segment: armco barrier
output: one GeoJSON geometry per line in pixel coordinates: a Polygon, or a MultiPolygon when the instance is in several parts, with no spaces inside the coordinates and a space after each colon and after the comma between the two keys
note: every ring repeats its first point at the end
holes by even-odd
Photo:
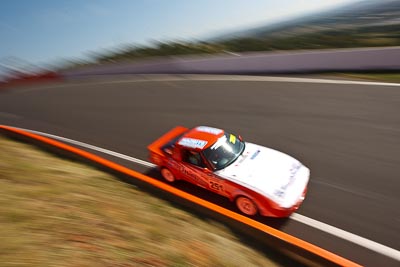
{"type": "Polygon", "coordinates": [[[39,83],[53,81],[60,80],[61,76],[56,72],[47,71],[49,72],[45,72],[34,74],[30,74],[22,73],[12,78],[6,79],[4,82],[0,83],[0,88],[3,87],[15,86],[22,85],[39,83]]]}
{"type": "Polygon", "coordinates": [[[75,78],[80,76],[97,75],[134,74],[204,74],[255,74],[278,73],[299,73],[333,71],[387,71],[400,70],[400,47],[390,47],[386,48],[369,48],[347,49],[295,51],[252,53],[218,55],[170,57],[156,58],[131,62],[116,63],[85,67],[59,72],[64,78],[75,78]]]}
{"type": "Polygon", "coordinates": [[[203,211],[217,215],[217,218],[241,231],[246,233],[270,246],[283,252],[304,264],[315,266],[338,266],[359,267],[360,265],[321,248],[312,244],[254,220],[219,206],[171,186],[151,177],[142,174],[88,152],[51,139],[16,128],[8,126],[0,125],[0,133],[21,139],[33,143],[50,148],[63,154],[68,153],[79,157],[80,159],[89,160],[97,165],[125,175],[152,186],[168,194],[175,196],[178,200],[203,208],[203,211]]]}

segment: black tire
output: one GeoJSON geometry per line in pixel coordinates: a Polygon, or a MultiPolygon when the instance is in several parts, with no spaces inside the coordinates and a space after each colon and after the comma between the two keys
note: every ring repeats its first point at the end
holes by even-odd
{"type": "Polygon", "coordinates": [[[172,172],[168,169],[166,168],[162,168],[161,170],[161,174],[164,180],[168,182],[168,183],[172,183],[176,181],[176,179],[172,172]]]}
{"type": "Polygon", "coordinates": [[[258,208],[256,204],[250,199],[248,197],[242,196],[240,196],[236,198],[235,203],[240,212],[248,216],[253,216],[257,214],[258,212],[258,208]]]}

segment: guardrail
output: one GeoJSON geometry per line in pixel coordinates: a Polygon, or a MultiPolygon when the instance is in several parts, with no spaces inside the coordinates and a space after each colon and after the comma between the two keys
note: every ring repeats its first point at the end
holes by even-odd
{"type": "Polygon", "coordinates": [[[129,179],[135,181],[141,185],[146,185],[153,190],[158,190],[157,195],[163,195],[175,202],[208,215],[245,234],[260,243],[268,246],[272,249],[277,250],[298,261],[305,265],[314,266],[337,266],[358,267],[362,266],[324,249],[274,228],[224,208],[162,182],[154,178],[145,175],[88,152],[55,140],[20,129],[4,125],[0,125],[0,133],[12,137],[43,147],[56,153],[86,161],[113,172],[124,175],[129,179]]]}
{"type": "Polygon", "coordinates": [[[15,74],[15,76],[11,78],[7,78],[4,82],[0,82],[0,90],[2,87],[9,86],[15,86],[29,84],[39,83],[53,81],[59,80],[62,78],[59,73],[50,71],[45,71],[47,72],[35,73],[31,74],[27,73],[23,73],[15,74]]]}
{"type": "Polygon", "coordinates": [[[256,74],[279,73],[301,73],[312,72],[343,71],[400,70],[400,47],[388,47],[386,48],[369,48],[347,49],[323,50],[291,51],[252,53],[197,56],[191,56],[156,58],[132,62],[116,63],[111,63],[64,71],[59,74],[66,78],[72,78],[81,76],[96,75],[137,74],[215,74],[256,74]]]}

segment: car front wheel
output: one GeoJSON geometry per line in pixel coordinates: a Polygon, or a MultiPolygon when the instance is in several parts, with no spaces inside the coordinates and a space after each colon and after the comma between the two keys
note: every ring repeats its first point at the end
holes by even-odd
{"type": "Polygon", "coordinates": [[[251,216],[256,215],[258,211],[256,204],[250,199],[244,196],[239,196],[236,200],[236,205],[239,210],[246,215],[251,216]]]}
{"type": "Polygon", "coordinates": [[[173,174],[170,170],[166,168],[162,168],[161,170],[161,174],[164,179],[168,182],[171,183],[175,182],[175,180],[176,180],[174,175],[173,174]]]}

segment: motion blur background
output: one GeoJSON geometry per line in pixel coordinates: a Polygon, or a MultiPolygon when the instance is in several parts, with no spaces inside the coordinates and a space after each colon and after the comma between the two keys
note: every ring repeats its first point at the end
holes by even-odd
{"type": "Polygon", "coordinates": [[[69,69],[84,65],[90,65],[163,56],[178,56],[194,54],[229,54],[237,55],[244,52],[361,47],[372,47],[395,46],[400,45],[400,0],[332,0],[328,1],[308,0],[293,0],[271,1],[262,0],[244,1],[237,0],[227,1],[190,1],[176,0],[120,1],[2,1],[0,5],[0,80],[24,73],[33,73],[45,70],[69,69]]]}

